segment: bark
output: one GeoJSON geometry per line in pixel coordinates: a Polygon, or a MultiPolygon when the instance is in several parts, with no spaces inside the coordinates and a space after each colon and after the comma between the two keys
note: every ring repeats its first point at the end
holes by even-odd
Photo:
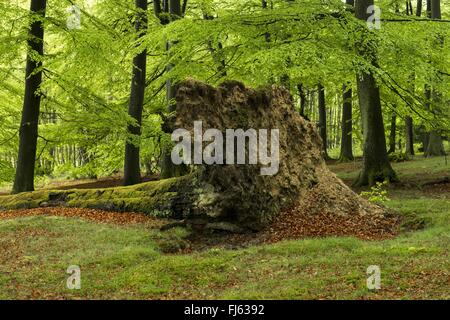
{"type": "Polygon", "coordinates": [[[328,140],[327,139],[327,119],[326,110],[325,91],[324,87],[320,84],[318,86],[318,100],[319,122],[319,128],[320,136],[322,140],[322,151],[324,159],[329,159],[329,157],[327,151],[328,140]]]}
{"type": "MultiPolygon", "coordinates": [[[[386,144],[379,89],[374,78],[373,71],[370,70],[366,72],[360,72],[357,76],[357,80],[358,96],[361,113],[364,140],[363,153],[363,165],[362,170],[358,178],[355,182],[356,186],[368,185],[372,185],[379,181],[393,181],[397,180],[396,175],[389,162],[386,149],[386,144]]],[[[367,8],[374,4],[373,0],[360,0],[355,2],[355,14],[356,18],[366,21],[370,14],[367,13],[367,8]]],[[[375,44],[369,42],[368,46],[358,50],[358,54],[369,60],[374,67],[378,66],[376,61],[375,44]]]]}
{"type": "MultiPolygon", "coordinates": [[[[425,157],[440,156],[445,155],[445,152],[441,135],[436,131],[432,131],[429,135],[428,142],[427,146],[425,150],[425,157]]],[[[440,0],[431,0],[431,19],[435,19],[439,20],[441,19],[441,15],[440,0]]],[[[432,100],[434,103],[439,104],[440,100],[442,99],[440,93],[433,89],[433,97],[431,97],[431,91],[428,87],[427,97],[431,103],[432,100]]]]}
{"type": "Polygon", "coordinates": [[[391,116],[391,119],[390,133],[389,140],[389,146],[388,155],[389,153],[393,153],[395,152],[396,140],[396,123],[397,117],[395,113],[391,116]]]}
{"type": "Polygon", "coordinates": [[[413,121],[412,117],[408,116],[406,116],[405,121],[405,133],[406,147],[406,151],[405,151],[407,155],[414,155],[414,136],[413,125],[413,121]]]}
{"type": "MultiPolygon", "coordinates": [[[[177,165],[173,164],[171,157],[171,152],[170,148],[166,147],[162,151],[161,168],[161,178],[167,178],[174,177],[184,175],[187,171],[186,166],[182,165],[177,165]]],[[[168,111],[172,113],[175,109],[173,102],[173,100],[175,97],[177,89],[176,84],[174,84],[172,79],[168,79],[166,83],[166,97],[168,105],[168,111]]],[[[181,7],[180,0],[169,0],[169,12],[172,19],[178,17],[182,17],[182,11],[181,7]]],[[[168,72],[173,69],[174,65],[173,64],[169,64],[166,69],[168,72]]],[[[172,44],[167,42],[167,51],[170,51],[172,44]]]]}
{"type": "Polygon", "coordinates": [[[412,1],[410,0],[408,0],[409,5],[409,9],[410,9],[408,14],[411,15],[413,15],[413,10],[412,1]]]}
{"type": "Polygon", "coordinates": [[[341,131],[342,129],[341,140],[341,149],[340,154],[339,161],[342,162],[350,161],[354,159],[352,151],[352,88],[348,88],[344,83],[343,88],[343,101],[342,122],[341,131]]]}
{"type": "Polygon", "coordinates": [[[160,15],[162,11],[161,0],[155,0],[153,1],[154,9],[155,16],[159,16],[160,15]]]}
{"type": "Polygon", "coordinates": [[[183,2],[181,12],[183,17],[185,15],[187,7],[187,2],[189,1],[185,0],[183,2]]]}
{"type": "Polygon", "coordinates": [[[431,18],[431,0],[427,0],[426,5],[427,3],[426,9],[427,17],[430,18],[431,18]]]}
{"type": "MultiPolygon", "coordinates": [[[[38,128],[41,98],[39,90],[42,80],[42,62],[34,60],[33,55],[43,56],[43,50],[44,28],[43,22],[34,19],[30,27],[28,41],[27,39],[28,51],[26,66],[25,91],[19,137],[19,148],[15,179],[12,192],[17,193],[34,190],[34,177],[38,132],[38,128]]],[[[45,18],[46,4],[46,0],[32,0],[30,6],[30,13],[39,15],[41,19],[45,18]]]]}
{"type": "Polygon", "coordinates": [[[417,0],[416,12],[416,16],[419,17],[421,17],[422,11],[422,0],[417,0]]]}
{"type": "Polygon", "coordinates": [[[443,144],[442,137],[435,131],[433,131],[429,133],[428,139],[428,143],[427,148],[425,152],[425,157],[440,156],[446,155],[445,154],[445,152],[443,144]]]}
{"type": "Polygon", "coordinates": [[[441,19],[441,15],[440,0],[431,0],[431,18],[434,19],[441,19]]]}
{"type": "Polygon", "coordinates": [[[182,15],[182,9],[180,0],[169,0],[169,11],[170,15],[175,15],[179,17],[183,16],[182,15]]]}
{"type": "Polygon", "coordinates": [[[304,88],[302,84],[299,84],[297,87],[299,93],[300,99],[300,115],[304,118],[308,120],[308,119],[305,113],[306,104],[307,104],[306,94],[304,88]]]}
{"type": "MultiPolygon", "coordinates": [[[[124,185],[133,185],[141,182],[140,161],[140,143],[143,107],[145,91],[146,69],[146,58],[147,52],[144,50],[136,55],[133,60],[131,91],[130,97],[128,115],[134,119],[135,123],[129,125],[127,129],[128,135],[130,136],[126,143],[125,152],[124,175],[124,185]]],[[[136,17],[135,29],[139,37],[143,37],[147,28],[147,0],[136,0],[136,8],[139,10],[136,17]]]]}

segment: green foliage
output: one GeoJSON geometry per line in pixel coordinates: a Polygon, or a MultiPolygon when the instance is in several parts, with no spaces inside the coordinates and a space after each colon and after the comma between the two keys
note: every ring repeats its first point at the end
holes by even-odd
{"type": "MultiPolygon", "coordinates": [[[[48,0],[45,30],[44,80],[40,90],[43,94],[39,135],[37,170],[38,174],[67,175],[74,177],[107,175],[122,170],[127,125],[134,121],[126,114],[130,91],[132,58],[145,48],[148,54],[147,82],[143,120],[143,135],[141,141],[143,170],[157,173],[161,149],[167,141],[160,129],[161,119],[158,114],[166,113],[165,81],[193,77],[215,85],[226,79],[236,79],[254,87],[272,83],[279,84],[288,77],[289,83],[283,82],[292,92],[294,99],[299,98],[296,87],[299,83],[312,92],[320,80],[326,89],[328,106],[335,109],[340,102],[334,97],[341,94],[341,84],[347,82],[355,89],[356,72],[372,69],[380,86],[384,114],[387,118],[394,104],[400,116],[411,115],[415,124],[448,135],[450,126],[450,93],[448,85],[450,41],[437,41],[449,37],[448,22],[439,23],[404,15],[404,10],[396,11],[396,6],[405,6],[401,1],[378,1],[384,20],[381,29],[367,32],[364,22],[356,20],[341,0],[271,1],[267,9],[263,9],[259,0],[234,1],[202,0],[189,0],[185,17],[175,19],[166,14],[156,18],[151,5],[148,12],[149,24],[147,34],[139,41],[133,25],[135,9],[132,1],[116,0],[76,1],[82,10],[81,29],[68,29],[66,25],[68,2],[48,0]],[[363,47],[375,40],[379,68],[374,68],[368,59],[358,56],[356,47],[363,47]],[[433,88],[434,98],[430,101],[425,99],[425,84],[433,88]],[[172,44],[167,52],[167,42],[172,44]]],[[[7,163],[14,163],[18,146],[18,133],[24,88],[24,62],[29,21],[28,1],[0,2],[0,42],[0,158],[7,163]]],[[[357,143],[362,140],[358,108],[354,107],[354,134],[357,143]]],[[[450,7],[447,1],[441,1],[442,19],[450,19],[450,7]]],[[[11,175],[5,172],[1,179],[11,181],[11,175]]]]}
{"type": "Polygon", "coordinates": [[[13,179],[14,175],[14,169],[11,164],[11,163],[0,160],[0,183],[5,182],[11,181],[13,179]]]}
{"type": "Polygon", "coordinates": [[[402,162],[407,161],[409,160],[409,156],[405,153],[401,152],[393,152],[388,155],[389,159],[389,161],[394,162],[402,162]]]}
{"type": "Polygon", "coordinates": [[[388,197],[388,191],[385,189],[388,184],[387,180],[386,182],[378,182],[373,186],[372,186],[370,191],[361,192],[361,196],[366,197],[370,202],[379,203],[384,203],[390,200],[388,197]]]}

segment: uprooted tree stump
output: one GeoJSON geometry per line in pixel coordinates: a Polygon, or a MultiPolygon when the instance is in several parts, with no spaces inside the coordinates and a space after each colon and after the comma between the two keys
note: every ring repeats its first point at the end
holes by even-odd
{"type": "Polygon", "coordinates": [[[177,128],[193,129],[194,121],[202,120],[204,129],[214,128],[224,132],[229,128],[279,129],[279,172],[273,176],[260,174],[261,165],[198,165],[194,171],[182,177],[150,182],[134,186],[92,190],[40,191],[0,197],[0,209],[27,208],[42,206],[63,206],[96,208],[109,210],[142,212],[157,216],[186,219],[221,229],[235,230],[259,230],[270,222],[282,209],[294,205],[308,207],[311,215],[321,214],[325,211],[340,216],[354,215],[363,216],[367,215],[383,217],[385,210],[358,196],[328,169],[321,155],[321,140],[314,124],[304,119],[296,112],[289,92],[276,86],[256,90],[247,88],[241,83],[229,81],[216,88],[193,80],[187,80],[179,84],[176,99],[176,112],[166,121],[165,129],[169,132],[177,128]]]}

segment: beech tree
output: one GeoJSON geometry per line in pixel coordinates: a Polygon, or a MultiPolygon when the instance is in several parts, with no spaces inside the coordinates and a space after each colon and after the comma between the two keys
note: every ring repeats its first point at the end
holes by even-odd
{"type": "Polygon", "coordinates": [[[23,103],[22,117],[19,132],[19,147],[15,179],[14,181],[13,192],[17,193],[34,190],[34,178],[38,133],[38,129],[41,99],[41,94],[39,90],[42,80],[42,59],[44,52],[44,29],[43,20],[45,16],[46,8],[46,0],[32,0],[30,5],[31,21],[27,43],[28,45],[28,51],[26,64],[25,91],[23,103]]]}
{"type": "Polygon", "coordinates": [[[343,103],[341,131],[341,146],[339,160],[341,162],[345,162],[354,160],[352,148],[352,89],[344,84],[342,89],[343,93],[343,103]]]}
{"type": "MultiPolygon", "coordinates": [[[[444,146],[443,145],[442,138],[439,131],[433,130],[429,134],[428,139],[428,143],[426,147],[425,156],[429,157],[436,156],[440,156],[445,154],[444,146]]],[[[441,15],[440,0],[430,0],[431,7],[431,11],[430,15],[431,19],[441,20],[441,15]]],[[[441,102],[441,94],[437,90],[433,90],[431,94],[431,106],[438,105],[438,109],[441,102]]],[[[440,78],[439,74],[437,77],[440,78]]],[[[430,93],[427,94],[430,96],[430,93]]],[[[440,39],[437,41],[441,41],[440,39]]]]}
{"type": "Polygon", "coordinates": [[[326,106],[325,93],[325,89],[319,82],[318,87],[318,97],[319,119],[319,123],[318,123],[320,135],[322,140],[322,150],[323,156],[325,159],[329,159],[329,157],[327,151],[328,142],[327,135],[327,115],[326,106]]]}
{"type": "MultiPolygon", "coordinates": [[[[140,143],[143,107],[146,83],[146,77],[147,51],[144,49],[135,56],[133,61],[131,89],[128,114],[136,121],[128,126],[128,132],[131,138],[126,142],[125,153],[124,176],[124,185],[132,185],[141,182],[140,159],[140,143]]],[[[135,29],[139,38],[143,37],[147,28],[147,0],[136,0],[135,3],[137,12],[136,14],[135,29]]]]}
{"type": "MultiPolygon", "coordinates": [[[[361,45],[358,49],[359,54],[370,62],[370,67],[366,70],[359,70],[357,77],[358,96],[361,114],[364,140],[363,153],[363,166],[359,176],[355,183],[357,186],[366,185],[372,185],[379,181],[396,181],[397,177],[389,161],[386,149],[386,143],[380,96],[380,91],[375,79],[373,68],[378,68],[376,52],[376,47],[374,43],[373,35],[376,31],[372,31],[365,29],[362,33],[364,37],[371,37],[372,39],[362,44],[366,39],[361,39],[361,45]]],[[[374,5],[373,0],[355,0],[355,17],[365,22],[368,21],[370,14],[368,8],[374,5]]]]}

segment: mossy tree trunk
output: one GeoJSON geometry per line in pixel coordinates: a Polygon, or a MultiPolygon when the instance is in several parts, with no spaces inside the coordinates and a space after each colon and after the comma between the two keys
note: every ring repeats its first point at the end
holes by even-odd
{"type": "Polygon", "coordinates": [[[43,57],[43,49],[44,29],[43,20],[45,16],[46,6],[46,0],[32,0],[30,6],[30,14],[41,16],[37,19],[33,16],[29,32],[28,43],[28,52],[26,66],[25,91],[21,123],[19,133],[19,148],[15,179],[12,192],[17,193],[34,190],[34,178],[38,133],[38,127],[40,110],[41,96],[38,91],[42,81],[42,62],[33,56],[43,57]]]}
{"type": "MultiPolygon", "coordinates": [[[[389,162],[386,149],[386,143],[380,97],[380,92],[375,80],[374,75],[372,70],[363,70],[357,76],[357,83],[359,103],[361,112],[364,141],[363,152],[363,166],[358,178],[355,182],[356,186],[368,185],[372,185],[379,181],[393,181],[397,180],[396,175],[389,162]]],[[[370,15],[367,11],[368,7],[374,4],[374,0],[360,0],[355,2],[355,17],[366,22],[370,15]]],[[[358,48],[358,54],[370,61],[374,68],[378,67],[376,56],[376,48],[374,43],[370,43],[366,46],[358,48]]],[[[366,32],[371,32],[367,29],[366,32]]]]}

